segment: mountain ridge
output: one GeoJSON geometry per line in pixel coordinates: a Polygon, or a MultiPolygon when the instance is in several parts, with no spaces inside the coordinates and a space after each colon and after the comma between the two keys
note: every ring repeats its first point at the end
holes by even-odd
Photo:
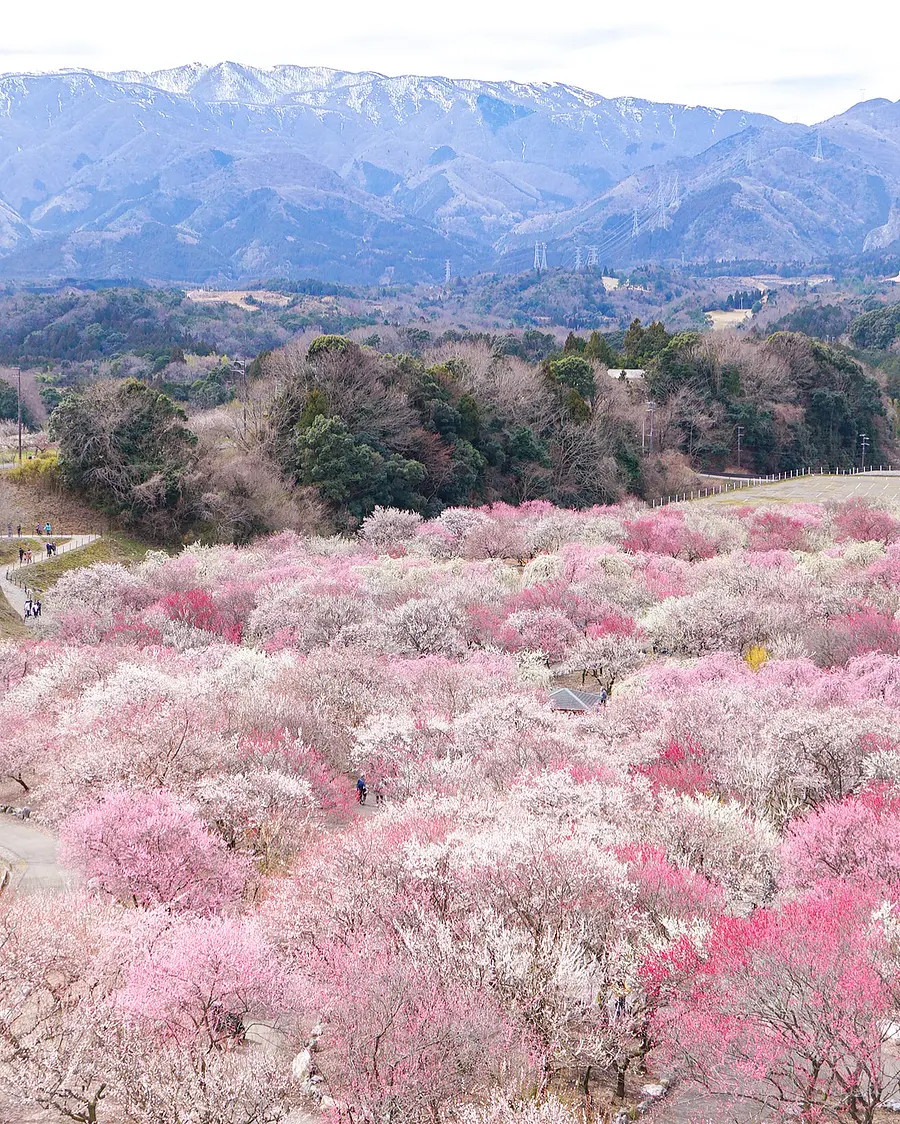
{"type": "Polygon", "coordinates": [[[501,82],[291,66],[258,68],[227,62],[212,66],[196,63],[154,72],[72,70],[0,76],[0,277],[145,275],[154,280],[218,283],[269,277],[328,276],[340,281],[439,280],[448,258],[454,272],[529,262],[528,240],[545,240],[557,265],[572,237],[604,242],[621,257],[742,254],[754,236],[747,210],[759,213],[757,256],[812,256],[830,246],[851,252],[873,238],[891,241],[900,186],[900,103],[862,103],[812,129],[759,114],[601,95],[562,83],[501,82]],[[756,174],[733,176],[729,146],[756,135],[760,149],[756,174]],[[711,190],[719,202],[683,229],[676,215],[689,200],[698,208],[711,190]],[[812,169],[805,149],[817,139],[831,146],[832,160],[812,169]],[[637,237],[622,237],[626,204],[641,216],[637,237]],[[650,196],[670,189],[673,176],[680,184],[677,208],[650,196]],[[659,236],[644,239],[655,207],[659,236]],[[832,186],[820,191],[814,174],[825,171],[832,186]]]}

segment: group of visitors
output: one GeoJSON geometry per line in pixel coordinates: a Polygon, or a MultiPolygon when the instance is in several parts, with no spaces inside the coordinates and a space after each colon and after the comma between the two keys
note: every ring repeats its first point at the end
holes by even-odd
{"type": "MultiPolygon", "coordinates": [[[[369,791],[368,784],[364,776],[360,776],[356,782],[357,802],[362,805],[365,805],[369,791]]],[[[373,792],[375,796],[376,806],[384,805],[385,796],[383,780],[377,780],[373,786],[373,792]]]]}
{"type": "Polygon", "coordinates": [[[39,599],[31,595],[26,595],[24,611],[24,616],[25,620],[41,618],[41,603],[39,599]]]}
{"type": "MultiPolygon", "coordinates": [[[[19,556],[20,564],[29,564],[34,561],[33,550],[24,548],[20,546],[19,551],[19,556]]],[[[47,558],[49,559],[56,555],[57,551],[57,546],[55,542],[49,541],[45,545],[47,558]]]]}
{"type": "MultiPolygon", "coordinates": [[[[35,536],[40,537],[46,535],[48,538],[52,533],[52,526],[49,520],[42,525],[38,522],[35,526],[35,536]]],[[[11,522],[7,523],[7,537],[13,538],[13,526],[11,522]]],[[[22,534],[22,526],[20,522],[16,529],[16,536],[21,538],[22,534]]]]}

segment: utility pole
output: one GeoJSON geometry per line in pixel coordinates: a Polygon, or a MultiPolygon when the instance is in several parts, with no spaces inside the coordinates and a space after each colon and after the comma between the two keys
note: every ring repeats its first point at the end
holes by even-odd
{"type": "Polygon", "coordinates": [[[22,439],[22,414],[21,391],[21,363],[18,367],[17,392],[17,406],[18,428],[18,461],[21,466],[23,458],[22,439]]]}
{"type": "Polygon", "coordinates": [[[865,467],[866,455],[867,449],[870,443],[870,440],[867,434],[861,433],[859,435],[861,447],[861,467],[864,471],[865,467]]]}
{"type": "Polygon", "coordinates": [[[647,407],[649,414],[650,421],[649,430],[649,456],[653,455],[654,421],[656,405],[655,401],[651,400],[647,402],[647,407]]]}
{"type": "Polygon", "coordinates": [[[742,425],[736,425],[735,429],[737,436],[737,466],[739,470],[741,467],[741,447],[742,441],[745,431],[745,427],[742,425]]]}
{"type": "Polygon", "coordinates": [[[247,408],[248,387],[247,382],[247,365],[245,360],[239,359],[235,361],[235,365],[240,376],[242,391],[242,411],[243,415],[242,428],[243,439],[246,441],[247,435],[247,427],[248,423],[247,408]]]}

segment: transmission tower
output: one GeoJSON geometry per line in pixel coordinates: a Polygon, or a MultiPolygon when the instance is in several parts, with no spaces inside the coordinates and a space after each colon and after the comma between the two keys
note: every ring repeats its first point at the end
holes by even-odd
{"type": "Polygon", "coordinates": [[[548,268],[547,263],[547,246],[545,242],[541,244],[540,270],[544,271],[548,268]]]}
{"type": "Polygon", "coordinates": [[[451,281],[451,262],[449,258],[445,260],[445,274],[444,279],[445,285],[449,285],[451,281]]]}
{"type": "Polygon", "coordinates": [[[535,271],[540,271],[541,266],[540,249],[540,243],[535,241],[533,267],[535,271]]]}
{"type": "Polygon", "coordinates": [[[754,158],[753,138],[752,135],[748,138],[746,154],[746,166],[748,170],[752,169],[754,158]]]}
{"type": "Polygon", "coordinates": [[[670,209],[677,209],[680,202],[680,182],[677,170],[672,183],[669,204],[670,209]]]}
{"type": "Polygon", "coordinates": [[[598,263],[598,250],[597,246],[590,246],[587,263],[587,269],[592,269],[596,267],[598,263]]]}
{"type": "Polygon", "coordinates": [[[632,239],[636,239],[639,235],[640,231],[640,225],[637,207],[633,211],[631,235],[632,239]]]}
{"type": "Polygon", "coordinates": [[[821,135],[817,135],[817,143],[815,152],[812,158],[815,162],[823,162],[825,159],[822,146],[821,135]]]}
{"type": "Polygon", "coordinates": [[[575,256],[575,265],[574,267],[576,272],[581,271],[582,267],[582,251],[580,246],[576,247],[575,256]]]}

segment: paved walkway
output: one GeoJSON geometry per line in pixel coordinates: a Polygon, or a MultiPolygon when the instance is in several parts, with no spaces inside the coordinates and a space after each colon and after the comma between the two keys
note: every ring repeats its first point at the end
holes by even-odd
{"type": "Polygon", "coordinates": [[[57,841],[53,836],[26,822],[21,821],[8,814],[0,813],[0,865],[5,865],[10,871],[10,887],[20,892],[34,892],[42,890],[54,892],[64,889],[72,880],[72,875],[59,865],[57,857],[57,841]]]}
{"type": "MultiPolygon", "coordinates": [[[[17,613],[24,619],[26,596],[24,586],[8,579],[13,575],[27,578],[27,569],[47,562],[46,553],[37,555],[32,563],[12,564],[0,571],[0,587],[7,600],[17,613]]],[[[67,541],[58,547],[56,558],[70,551],[82,548],[97,540],[100,536],[95,534],[69,536],[67,541]]],[[[45,611],[42,603],[42,616],[45,611]]]]}

